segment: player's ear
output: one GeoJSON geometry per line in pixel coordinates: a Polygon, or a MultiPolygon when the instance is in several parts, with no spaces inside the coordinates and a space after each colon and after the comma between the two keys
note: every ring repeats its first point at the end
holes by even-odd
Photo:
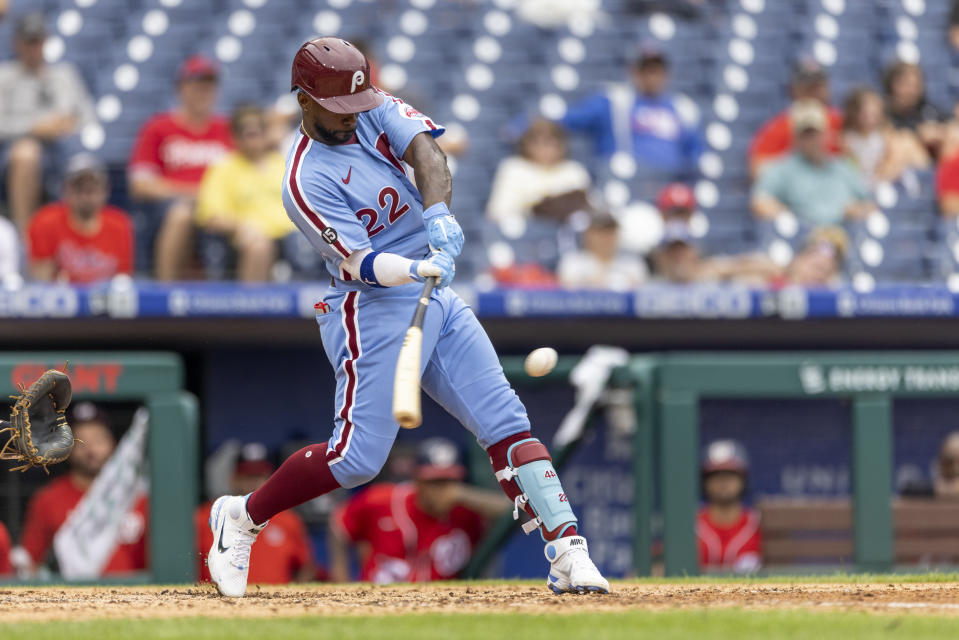
{"type": "Polygon", "coordinates": [[[304,110],[308,109],[312,100],[306,93],[302,91],[297,91],[297,100],[300,107],[304,110]]]}

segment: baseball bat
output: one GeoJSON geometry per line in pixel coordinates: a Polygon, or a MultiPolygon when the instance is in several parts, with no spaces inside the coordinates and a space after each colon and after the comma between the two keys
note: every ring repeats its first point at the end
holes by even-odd
{"type": "Polygon", "coordinates": [[[422,344],[422,327],[432,291],[436,284],[437,277],[427,277],[422,292],[417,304],[410,326],[407,331],[397,362],[394,384],[393,407],[393,417],[402,428],[411,429],[419,427],[422,421],[421,405],[420,372],[422,344]]]}

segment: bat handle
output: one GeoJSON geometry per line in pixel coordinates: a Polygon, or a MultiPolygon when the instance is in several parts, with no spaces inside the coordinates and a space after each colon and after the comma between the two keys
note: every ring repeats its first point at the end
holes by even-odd
{"type": "Polygon", "coordinates": [[[437,276],[432,276],[426,278],[419,300],[412,319],[411,326],[422,328],[427,308],[431,294],[438,280],[437,276]]]}

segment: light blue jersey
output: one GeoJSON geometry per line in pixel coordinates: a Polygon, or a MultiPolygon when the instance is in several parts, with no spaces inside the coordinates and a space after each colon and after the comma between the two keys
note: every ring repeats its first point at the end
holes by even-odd
{"type": "Polygon", "coordinates": [[[446,130],[396,97],[386,94],[380,107],[358,114],[356,135],[351,143],[331,146],[318,142],[299,132],[287,158],[282,199],[288,216],[324,258],[327,269],[341,288],[363,289],[368,287],[343,270],[340,264],[353,253],[367,248],[397,254],[412,259],[422,259],[428,251],[421,196],[408,174],[402,158],[414,137],[424,131],[438,137],[446,130]]]}
{"type": "MultiPolygon", "coordinates": [[[[323,345],[336,374],[336,413],[326,455],[331,471],[342,487],[354,487],[373,479],[385,461],[399,428],[391,413],[393,378],[401,345],[423,285],[419,283],[383,288],[368,286],[342,269],[342,262],[354,252],[369,248],[414,259],[424,258],[429,251],[421,197],[401,160],[413,138],[424,131],[438,136],[445,130],[400,100],[384,94],[383,105],[358,115],[357,135],[352,143],[325,146],[300,132],[288,156],[283,198],[288,215],[323,257],[334,282],[316,309],[323,345]]],[[[474,434],[483,448],[530,429],[526,410],[508,383],[490,341],[470,308],[448,288],[433,291],[423,327],[422,388],[474,434]]]]}

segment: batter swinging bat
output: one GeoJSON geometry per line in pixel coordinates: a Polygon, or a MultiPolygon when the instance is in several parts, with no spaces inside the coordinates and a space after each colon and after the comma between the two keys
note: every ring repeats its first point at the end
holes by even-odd
{"type": "Polygon", "coordinates": [[[437,281],[437,277],[427,277],[410,326],[408,329],[398,358],[394,382],[393,417],[402,428],[411,429],[419,427],[422,421],[420,379],[422,340],[422,327],[432,291],[437,281]]]}

